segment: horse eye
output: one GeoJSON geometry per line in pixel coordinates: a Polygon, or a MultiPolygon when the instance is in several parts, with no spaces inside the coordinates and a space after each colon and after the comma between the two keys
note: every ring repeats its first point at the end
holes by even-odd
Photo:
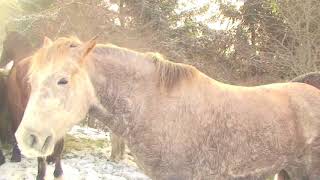
{"type": "Polygon", "coordinates": [[[57,84],[60,85],[64,85],[68,83],[68,80],[65,78],[61,78],[58,82],[57,84]]]}
{"type": "Polygon", "coordinates": [[[76,44],[70,44],[70,48],[73,48],[79,46],[76,44]]]}

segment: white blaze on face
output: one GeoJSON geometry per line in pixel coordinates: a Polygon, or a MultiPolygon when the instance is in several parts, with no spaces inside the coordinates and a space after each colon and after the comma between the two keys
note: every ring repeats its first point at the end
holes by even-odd
{"type": "Polygon", "coordinates": [[[56,136],[54,132],[49,123],[46,122],[46,119],[50,117],[50,113],[45,113],[50,109],[52,109],[52,104],[48,104],[41,106],[38,104],[45,104],[40,102],[39,99],[40,90],[32,92],[30,97],[22,120],[17,130],[15,135],[17,140],[18,145],[22,153],[28,157],[33,157],[46,156],[52,153],[54,148],[54,143],[50,142],[45,149],[44,144],[47,138],[50,137],[52,138],[51,142],[56,136]]]}

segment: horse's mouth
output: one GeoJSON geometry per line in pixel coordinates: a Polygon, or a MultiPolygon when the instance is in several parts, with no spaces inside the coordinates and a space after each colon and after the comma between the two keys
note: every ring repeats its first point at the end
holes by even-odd
{"type": "Polygon", "coordinates": [[[34,148],[29,148],[23,145],[18,143],[18,145],[20,149],[22,154],[27,157],[30,158],[40,157],[44,157],[49,155],[52,154],[48,151],[48,147],[46,151],[40,150],[40,151],[34,148]]]}
{"type": "Polygon", "coordinates": [[[17,141],[19,149],[21,150],[21,153],[27,157],[31,158],[36,157],[44,157],[50,155],[53,151],[54,147],[53,138],[52,136],[48,136],[44,141],[39,141],[39,137],[36,137],[36,136],[23,131],[22,134],[17,131],[16,136],[17,141]]]}

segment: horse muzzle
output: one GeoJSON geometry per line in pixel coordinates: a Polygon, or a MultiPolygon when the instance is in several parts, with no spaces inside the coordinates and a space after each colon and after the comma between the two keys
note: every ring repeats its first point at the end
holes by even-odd
{"type": "Polygon", "coordinates": [[[48,133],[41,133],[36,131],[29,128],[25,128],[20,126],[15,134],[17,141],[19,147],[22,153],[23,154],[28,157],[42,157],[50,155],[53,151],[54,147],[54,138],[53,134],[49,130],[48,133]]]}

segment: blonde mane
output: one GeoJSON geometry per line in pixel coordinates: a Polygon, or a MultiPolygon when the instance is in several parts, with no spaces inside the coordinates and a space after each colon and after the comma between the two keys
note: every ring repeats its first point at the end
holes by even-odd
{"type": "Polygon", "coordinates": [[[112,57],[116,57],[120,59],[126,59],[134,57],[136,59],[145,59],[151,61],[155,66],[156,72],[158,76],[159,82],[159,87],[167,89],[171,89],[176,86],[181,82],[185,80],[191,80],[198,74],[198,70],[194,67],[190,65],[180,63],[176,63],[165,59],[161,54],[152,52],[142,53],[129,49],[117,46],[113,44],[98,44],[96,50],[97,48],[97,53],[110,55],[112,57]]]}
{"type": "Polygon", "coordinates": [[[198,70],[194,67],[190,65],[180,63],[176,63],[165,59],[161,54],[157,53],[152,53],[148,52],[150,53],[146,53],[146,56],[151,58],[156,68],[159,78],[159,86],[164,88],[171,89],[177,85],[184,80],[191,80],[198,74],[198,70]]]}
{"type": "Polygon", "coordinates": [[[49,63],[54,63],[61,59],[59,58],[51,58],[53,55],[58,56],[62,54],[67,50],[68,50],[72,43],[73,44],[78,45],[82,43],[78,38],[74,36],[71,36],[67,38],[66,37],[58,38],[52,46],[48,48],[46,47],[42,47],[38,49],[32,57],[30,67],[28,70],[28,76],[31,77],[33,73],[39,70],[45,65],[49,63]]]}

